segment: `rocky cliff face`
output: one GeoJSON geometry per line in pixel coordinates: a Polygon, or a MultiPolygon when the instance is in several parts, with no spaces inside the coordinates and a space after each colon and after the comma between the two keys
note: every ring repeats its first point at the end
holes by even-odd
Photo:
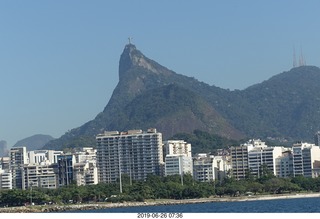
{"type": "Polygon", "coordinates": [[[221,116],[206,99],[201,97],[201,92],[205,92],[205,87],[211,87],[195,79],[178,74],[162,66],[156,62],[146,57],[132,44],[128,44],[121,55],[119,65],[119,81],[108,103],[102,112],[97,115],[95,119],[79,127],[72,130],[56,140],[49,142],[44,148],[71,147],[81,144],[77,139],[81,138],[88,144],[94,144],[94,139],[95,135],[105,130],[115,130],[124,131],[130,129],[146,129],[151,127],[157,128],[159,132],[163,132],[165,139],[179,132],[191,132],[195,129],[210,131],[232,138],[238,139],[244,136],[241,132],[233,127],[224,119],[221,116]],[[166,102],[164,94],[168,89],[173,95],[166,102]],[[170,103],[179,103],[178,107],[172,110],[170,103]],[[190,100],[194,102],[192,107],[186,103],[190,100]],[[199,103],[199,98],[201,103],[198,108],[194,103],[199,103]],[[159,111],[171,112],[162,115],[159,111]],[[156,106],[153,111],[147,110],[156,106]],[[194,111],[202,112],[195,115],[194,111]],[[148,116],[140,117],[141,113],[148,116]],[[187,98],[185,94],[189,95],[187,98]]]}
{"type": "Polygon", "coordinates": [[[185,132],[189,133],[196,129],[205,131],[235,140],[246,137],[255,138],[287,138],[297,140],[311,140],[314,133],[320,129],[319,113],[320,103],[318,92],[320,88],[320,69],[312,66],[301,66],[275,76],[270,79],[241,91],[232,91],[209,85],[194,78],[178,74],[143,55],[133,44],[127,44],[124,49],[119,61],[119,81],[106,107],[94,119],[79,127],[71,130],[61,137],[46,144],[45,148],[60,149],[66,147],[75,147],[95,145],[95,136],[105,130],[112,130],[125,131],[131,129],[146,129],[152,127],[163,133],[166,140],[176,133],[185,132]]]}

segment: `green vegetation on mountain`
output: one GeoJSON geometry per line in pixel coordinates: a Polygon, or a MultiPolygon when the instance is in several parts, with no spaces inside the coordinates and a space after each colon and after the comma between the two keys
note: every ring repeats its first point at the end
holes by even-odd
{"type": "Polygon", "coordinates": [[[259,84],[254,85],[243,90],[232,91],[209,85],[194,78],[175,73],[143,55],[133,44],[127,44],[121,56],[119,64],[119,81],[108,103],[102,112],[97,115],[94,119],[79,127],[71,130],[61,137],[46,144],[45,148],[58,148],[87,146],[95,143],[95,136],[105,130],[109,131],[113,130],[124,131],[131,129],[140,129],[155,128],[162,133],[165,140],[179,133],[191,133],[195,130],[200,130],[230,139],[239,140],[245,138],[258,138],[265,140],[275,139],[278,141],[285,138],[291,141],[312,141],[314,133],[320,129],[319,113],[320,103],[318,92],[320,85],[320,69],[312,66],[301,66],[275,76],[259,84]]]}
{"type": "Polygon", "coordinates": [[[188,133],[179,133],[174,135],[171,139],[173,140],[177,140],[182,139],[191,144],[192,146],[192,154],[203,153],[214,153],[219,149],[226,149],[231,146],[237,146],[245,142],[243,141],[245,140],[239,141],[238,141],[226,138],[216,134],[211,134],[207,132],[199,130],[194,130],[192,134],[188,133]]]}
{"type": "Polygon", "coordinates": [[[145,130],[151,127],[157,127],[166,139],[176,133],[183,132],[191,133],[196,129],[201,129],[209,132],[218,133],[219,135],[227,137],[241,135],[240,132],[238,132],[207,103],[203,98],[191,91],[174,84],[169,85],[154,89],[139,95],[134,98],[131,102],[126,105],[122,111],[115,113],[111,121],[111,126],[117,126],[120,130],[139,129],[143,129],[145,130]]]}
{"type": "MultiPolygon", "coordinates": [[[[291,70],[275,76],[266,81],[248,88],[242,92],[247,101],[255,105],[253,114],[260,120],[256,122],[248,117],[249,121],[253,124],[255,128],[249,129],[245,132],[251,135],[265,137],[270,136],[275,137],[288,137],[294,140],[312,140],[314,135],[320,128],[319,121],[320,97],[318,91],[320,87],[320,70],[318,67],[308,66],[302,66],[300,67],[291,69],[291,70]]],[[[241,121],[237,120],[238,126],[241,126],[241,121]]]]}

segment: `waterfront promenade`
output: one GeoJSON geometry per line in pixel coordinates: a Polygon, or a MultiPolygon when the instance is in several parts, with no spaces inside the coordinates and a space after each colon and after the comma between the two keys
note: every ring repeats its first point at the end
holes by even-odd
{"type": "Polygon", "coordinates": [[[305,198],[320,197],[320,193],[294,193],[296,194],[274,195],[264,195],[232,197],[224,196],[226,197],[218,197],[195,199],[171,200],[147,200],[144,202],[135,202],[113,203],[106,203],[78,204],[58,205],[24,206],[18,207],[14,207],[0,208],[0,213],[24,213],[59,212],[64,212],[80,210],[78,211],[84,210],[97,209],[114,208],[136,206],[141,206],[164,205],[181,204],[196,203],[219,202],[245,201],[263,200],[284,199],[305,198]]]}

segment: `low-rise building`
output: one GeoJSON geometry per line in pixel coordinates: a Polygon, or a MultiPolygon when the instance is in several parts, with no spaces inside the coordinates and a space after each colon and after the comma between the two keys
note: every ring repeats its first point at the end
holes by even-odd
{"type": "Polygon", "coordinates": [[[188,157],[187,155],[183,154],[169,154],[171,155],[166,155],[165,162],[165,174],[166,176],[171,175],[175,175],[177,174],[179,175],[190,174],[192,177],[193,173],[193,162],[192,157],[188,157]]]}
{"type": "Polygon", "coordinates": [[[205,154],[197,154],[194,159],[193,164],[193,175],[195,180],[202,182],[211,182],[219,180],[220,181],[224,180],[225,177],[227,177],[227,174],[230,169],[230,164],[229,166],[228,162],[224,156],[216,156],[205,154]]]}
{"type": "Polygon", "coordinates": [[[73,175],[76,182],[78,186],[83,185],[87,185],[98,184],[98,170],[96,166],[96,162],[94,161],[84,161],[86,162],[76,163],[74,166],[74,171],[73,169],[74,174],[73,175]]]}
{"type": "Polygon", "coordinates": [[[6,170],[2,169],[1,165],[0,168],[0,190],[8,189],[12,189],[12,175],[10,170],[6,170]]]}
{"type": "Polygon", "coordinates": [[[43,162],[51,163],[49,164],[57,163],[57,156],[62,155],[63,155],[63,151],[45,150],[35,150],[33,151],[29,151],[28,154],[28,158],[29,164],[39,164],[43,162]]]}

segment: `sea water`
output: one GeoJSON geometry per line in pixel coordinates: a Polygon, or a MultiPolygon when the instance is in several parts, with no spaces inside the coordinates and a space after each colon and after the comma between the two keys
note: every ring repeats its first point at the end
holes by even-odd
{"type": "Polygon", "coordinates": [[[265,200],[245,201],[223,202],[198,203],[194,204],[165,205],[153,206],[128,207],[112,208],[93,210],[72,211],[69,213],[159,213],[163,212],[170,213],[320,213],[320,197],[315,197],[313,198],[303,198],[285,199],[265,200]]]}

